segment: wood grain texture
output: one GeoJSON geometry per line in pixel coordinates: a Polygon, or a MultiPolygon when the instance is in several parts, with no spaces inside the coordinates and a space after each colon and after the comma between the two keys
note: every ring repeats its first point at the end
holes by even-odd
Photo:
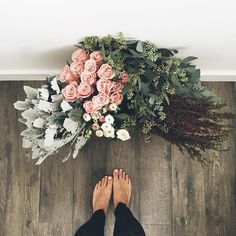
{"type": "MultiPolygon", "coordinates": [[[[12,105],[16,100],[25,97],[21,87],[25,84],[38,87],[43,82],[0,82],[0,168],[0,236],[65,236],[72,235],[78,227],[90,218],[92,212],[91,205],[93,186],[103,175],[111,175],[114,168],[124,168],[132,179],[133,193],[131,207],[134,214],[144,226],[147,236],[231,236],[236,235],[236,147],[236,139],[232,138],[224,145],[231,148],[228,152],[207,152],[206,154],[211,160],[208,166],[204,167],[181,154],[176,147],[154,135],[151,143],[145,144],[139,135],[133,134],[132,139],[126,142],[108,142],[104,139],[93,139],[79,154],[76,160],[69,160],[62,165],[61,161],[67,152],[66,147],[58,154],[48,159],[40,166],[35,166],[29,150],[22,149],[20,133],[25,127],[17,121],[20,115],[12,105]]],[[[209,83],[207,84],[229,104],[229,110],[236,112],[236,83],[209,83]]],[[[105,227],[105,236],[111,236],[113,232],[114,218],[113,212],[114,210],[112,200],[105,227]]]]}
{"type": "MultiPolygon", "coordinates": [[[[231,138],[228,142],[223,145],[225,149],[231,148],[228,152],[208,152],[209,157],[211,158],[211,162],[209,166],[204,169],[205,179],[208,181],[205,181],[206,209],[206,222],[208,227],[206,228],[207,235],[229,235],[231,236],[236,235],[235,219],[236,215],[236,200],[235,202],[236,190],[235,185],[236,147],[235,143],[236,139],[231,138]]],[[[217,94],[228,104],[228,108],[226,110],[236,113],[236,97],[235,88],[233,84],[227,83],[223,86],[219,83],[210,83],[209,86],[217,94]]],[[[232,125],[232,121],[227,123],[232,125]]]]}

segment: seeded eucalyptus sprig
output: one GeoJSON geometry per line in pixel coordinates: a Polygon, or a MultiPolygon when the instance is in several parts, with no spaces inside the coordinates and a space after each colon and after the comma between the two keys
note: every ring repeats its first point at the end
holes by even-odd
{"type": "Polygon", "coordinates": [[[222,124],[223,120],[232,118],[232,114],[216,112],[215,110],[220,109],[225,105],[219,104],[219,98],[212,93],[209,89],[202,85],[200,78],[200,70],[191,62],[197,58],[191,56],[184,58],[177,57],[178,50],[171,50],[164,48],[160,48],[148,41],[132,40],[125,39],[121,33],[117,37],[107,36],[99,39],[97,36],[87,37],[79,45],[88,51],[98,50],[102,51],[107,61],[113,68],[118,73],[124,70],[128,72],[129,76],[129,81],[123,91],[124,100],[122,109],[128,114],[129,118],[123,121],[123,127],[131,129],[136,124],[141,125],[141,131],[144,136],[146,141],[150,140],[150,133],[157,133],[178,146],[182,150],[186,150],[193,157],[202,160],[202,151],[209,149],[219,149],[223,140],[227,139],[230,131],[227,126],[222,124]]]}

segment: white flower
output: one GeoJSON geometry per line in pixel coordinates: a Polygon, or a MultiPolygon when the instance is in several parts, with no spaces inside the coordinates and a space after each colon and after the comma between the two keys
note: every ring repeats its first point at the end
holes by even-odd
{"type": "Polygon", "coordinates": [[[128,131],[124,129],[120,129],[115,133],[117,134],[117,138],[123,140],[121,141],[125,141],[131,138],[130,137],[130,136],[128,131]]]}
{"type": "Polygon", "coordinates": [[[96,134],[97,137],[102,137],[103,135],[103,131],[101,130],[96,130],[95,134],[96,134]]]}
{"type": "Polygon", "coordinates": [[[109,123],[104,122],[101,126],[102,130],[105,132],[109,132],[112,128],[111,124],[109,123]]]}
{"type": "Polygon", "coordinates": [[[51,103],[46,101],[40,100],[38,105],[38,109],[46,112],[51,112],[52,110],[52,108],[51,103]]]}
{"type": "Polygon", "coordinates": [[[98,123],[94,123],[92,126],[93,131],[94,130],[98,130],[100,127],[98,123]]]}
{"type": "Polygon", "coordinates": [[[51,95],[52,102],[55,102],[63,100],[63,95],[61,94],[54,94],[56,95],[51,95]]]}
{"type": "Polygon", "coordinates": [[[99,112],[94,112],[96,113],[91,113],[91,115],[92,119],[97,120],[98,120],[101,115],[99,112]]]}
{"type": "Polygon", "coordinates": [[[58,85],[56,77],[51,81],[51,87],[55,92],[56,90],[57,95],[58,94],[60,93],[60,89],[58,85]]]}
{"type": "Polygon", "coordinates": [[[49,96],[49,92],[48,89],[44,88],[39,88],[38,91],[39,89],[39,94],[40,98],[46,101],[48,101],[49,96]]]}
{"type": "Polygon", "coordinates": [[[57,132],[57,127],[55,126],[50,126],[45,130],[45,134],[44,145],[46,147],[53,145],[54,141],[54,137],[57,132]]]}
{"type": "Polygon", "coordinates": [[[104,115],[107,111],[107,108],[105,107],[103,107],[102,112],[104,115]]]}
{"type": "Polygon", "coordinates": [[[83,119],[87,122],[91,120],[91,116],[87,113],[84,113],[83,115],[83,119]]]}
{"type": "Polygon", "coordinates": [[[73,108],[67,101],[63,100],[60,105],[63,111],[64,112],[68,111],[73,109],[73,108]]]}
{"type": "Polygon", "coordinates": [[[78,123],[69,118],[65,118],[63,125],[65,129],[69,132],[74,133],[76,132],[78,125],[78,123]]]}
{"type": "Polygon", "coordinates": [[[114,119],[112,115],[107,115],[105,118],[105,122],[110,123],[108,124],[113,124],[114,123],[114,119]]]}
{"type": "Polygon", "coordinates": [[[116,111],[118,107],[117,104],[113,103],[114,104],[110,104],[109,109],[113,111],[116,111]]]}
{"type": "Polygon", "coordinates": [[[115,136],[115,131],[113,127],[110,127],[112,128],[108,131],[104,131],[104,136],[108,138],[114,138],[115,136]]]}
{"type": "Polygon", "coordinates": [[[43,128],[46,122],[43,118],[39,117],[40,118],[35,119],[33,123],[33,126],[37,128],[43,128]]]}

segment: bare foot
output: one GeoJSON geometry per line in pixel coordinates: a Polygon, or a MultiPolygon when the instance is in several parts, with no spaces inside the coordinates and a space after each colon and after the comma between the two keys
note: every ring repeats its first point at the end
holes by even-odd
{"type": "Polygon", "coordinates": [[[109,203],[111,197],[112,189],[112,182],[113,184],[112,177],[110,176],[105,176],[104,178],[97,183],[94,189],[93,196],[93,213],[96,211],[101,209],[107,214],[109,203]]]}
{"type": "Polygon", "coordinates": [[[115,209],[119,202],[120,203],[124,203],[128,208],[130,200],[131,196],[131,181],[128,175],[121,169],[119,170],[115,169],[113,172],[113,189],[114,205],[115,209]]]}

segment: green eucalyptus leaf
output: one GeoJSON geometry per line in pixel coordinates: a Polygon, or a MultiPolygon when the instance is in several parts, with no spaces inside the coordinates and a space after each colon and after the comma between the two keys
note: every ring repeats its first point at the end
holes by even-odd
{"type": "Polygon", "coordinates": [[[142,41],[138,41],[136,48],[137,51],[139,52],[143,52],[143,42],[142,41]]]}
{"type": "Polygon", "coordinates": [[[132,84],[129,84],[125,85],[124,89],[122,91],[123,95],[127,94],[133,87],[132,84]]]}
{"type": "Polygon", "coordinates": [[[152,105],[154,104],[155,100],[153,97],[150,97],[149,100],[149,104],[152,105]]]}
{"type": "Polygon", "coordinates": [[[144,75],[146,78],[151,80],[155,78],[156,76],[155,72],[154,72],[150,69],[146,69],[144,73],[144,75]]]}
{"type": "Polygon", "coordinates": [[[200,80],[200,69],[199,69],[195,70],[195,71],[191,76],[191,81],[194,82],[196,82],[199,78],[200,80]]]}
{"type": "Polygon", "coordinates": [[[198,59],[197,57],[190,56],[185,58],[184,58],[181,63],[182,64],[188,64],[190,61],[198,59]]]}
{"type": "Polygon", "coordinates": [[[131,54],[135,57],[138,58],[142,58],[142,56],[137,52],[131,49],[128,49],[131,54]]]}
{"type": "Polygon", "coordinates": [[[146,58],[144,59],[147,64],[151,67],[156,68],[157,66],[155,63],[150,60],[146,58]]]}
{"type": "Polygon", "coordinates": [[[186,71],[190,73],[194,73],[196,70],[195,66],[190,66],[184,69],[186,70],[186,71]]]}
{"type": "Polygon", "coordinates": [[[153,116],[156,117],[156,114],[151,110],[147,108],[147,112],[148,114],[153,116]]]}
{"type": "Polygon", "coordinates": [[[147,96],[149,94],[150,88],[149,90],[149,85],[143,82],[141,82],[141,92],[145,95],[147,96]]]}
{"type": "Polygon", "coordinates": [[[128,45],[135,44],[139,41],[137,40],[126,40],[126,42],[128,45]]]}
{"type": "Polygon", "coordinates": [[[121,114],[116,114],[115,116],[116,118],[121,120],[125,120],[130,117],[128,114],[124,113],[119,113],[121,114]]]}
{"type": "Polygon", "coordinates": [[[168,105],[170,104],[169,98],[165,91],[162,92],[162,93],[168,105]]]}
{"type": "Polygon", "coordinates": [[[173,74],[172,73],[171,78],[172,83],[179,87],[181,87],[181,84],[177,75],[173,74]]]}

